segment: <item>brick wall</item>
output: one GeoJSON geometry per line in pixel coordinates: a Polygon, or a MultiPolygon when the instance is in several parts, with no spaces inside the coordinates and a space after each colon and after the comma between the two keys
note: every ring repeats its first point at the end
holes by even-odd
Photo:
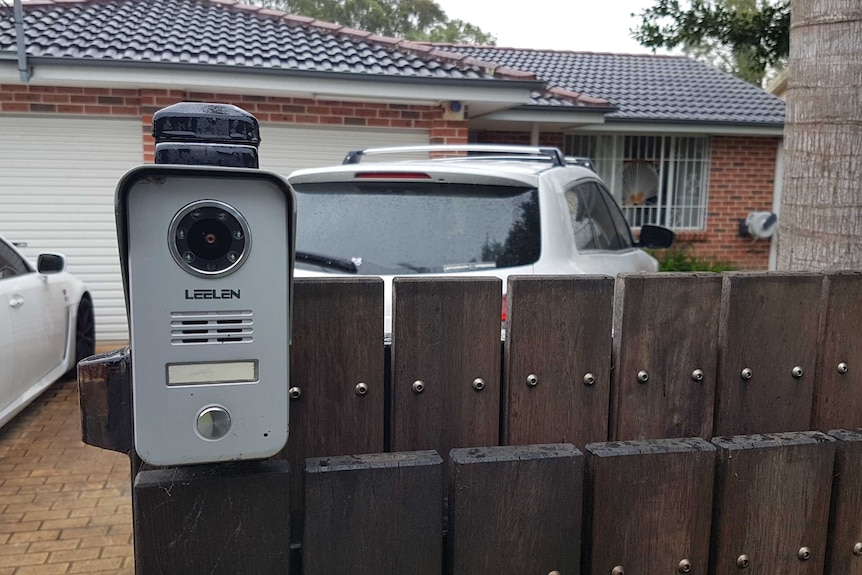
{"type": "MultiPolygon", "coordinates": [[[[487,131],[469,134],[466,121],[444,120],[441,107],[396,104],[351,102],[251,95],[239,95],[143,89],[82,88],[23,85],[0,85],[0,113],[72,114],[137,117],[141,120],[145,162],[153,162],[154,143],[150,135],[152,114],[163,107],[184,100],[213,101],[234,104],[252,113],[262,122],[308,125],[418,129],[429,130],[431,144],[463,143],[468,140],[485,143],[530,144],[529,132],[487,131]]],[[[774,182],[777,138],[722,137],[711,138],[711,160],[707,227],[703,232],[678,234],[677,245],[689,245],[696,255],[729,262],[739,269],[767,269],[770,242],[737,237],[738,221],[752,211],[771,210],[774,182]]],[[[540,135],[540,145],[564,147],[564,134],[547,132],[540,135]]]]}
{"type": "Polygon", "coordinates": [[[82,88],[23,85],[0,85],[0,113],[49,113],[139,117],[141,121],[145,163],[153,161],[154,143],[150,133],[153,113],[166,106],[182,101],[206,101],[234,104],[255,115],[260,122],[305,125],[417,129],[429,130],[431,143],[465,143],[467,139],[467,126],[465,121],[443,120],[442,107],[363,102],[350,102],[283,97],[207,93],[143,89],[82,88]]]}
{"type": "Polygon", "coordinates": [[[762,270],[768,267],[770,241],[738,237],[739,221],[754,211],[772,211],[777,148],[780,138],[768,137],[736,137],[714,136],[711,140],[710,174],[706,233],[693,244],[695,253],[702,256],[732,262],[737,269],[762,270]]]}
{"type": "MultiPolygon", "coordinates": [[[[701,232],[682,232],[677,234],[676,246],[689,248],[694,255],[712,260],[729,262],[738,270],[765,270],[768,266],[770,241],[738,237],[739,221],[754,211],[771,211],[772,205],[777,147],[780,137],[736,137],[712,136],[711,143],[710,173],[706,229],[701,232]]],[[[472,141],[484,143],[510,143],[530,145],[530,134],[526,132],[484,131],[471,136],[472,141]]],[[[560,133],[540,133],[540,145],[564,148],[565,136],[560,133]]]]}

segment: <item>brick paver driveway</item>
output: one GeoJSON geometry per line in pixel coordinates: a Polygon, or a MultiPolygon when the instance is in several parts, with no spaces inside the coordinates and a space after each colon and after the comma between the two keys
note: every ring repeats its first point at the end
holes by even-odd
{"type": "Polygon", "coordinates": [[[68,378],[57,383],[0,431],[0,575],[17,575],[71,573],[134,573],[133,560],[129,463],[127,456],[84,445],[81,440],[76,381],[68,378]]]}

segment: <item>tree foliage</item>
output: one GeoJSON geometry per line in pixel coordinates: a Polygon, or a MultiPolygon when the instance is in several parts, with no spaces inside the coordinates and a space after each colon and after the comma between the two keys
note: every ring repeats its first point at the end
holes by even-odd
{"type": "Polygon", "coordinates": [[[656,4],[640,13],[641,25],[631,32],[633,37],[644,46],[652,48],[680,48],[686,53],[709,62],[754,84],[761,84],[768,68],[782,67],[788,55],[790,27],[790,0],[693,0],[683,3],[678,0],[656,0],[656,4]]]}
{"type": "Polygon", "coordinates": [[[493,45],[496,40],[494,36],[469,23],[456,19],[449,19],[442,8],[433,0],[257,0],[258,4],[296,14],[307,16],[382,35],[421,41],[493,45]]]}

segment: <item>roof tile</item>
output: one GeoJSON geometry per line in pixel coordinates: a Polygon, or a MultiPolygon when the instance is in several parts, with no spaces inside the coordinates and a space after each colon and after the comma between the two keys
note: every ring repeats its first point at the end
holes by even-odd
{"type": "MultiPolygon", "coordinates": [[[[605,99],[619,109],[606,117],[619,120],[757,124],[777,126],[783,124],[785,113],[784,102],[759,88],[703,63],[686,57],[590,53],[434,44],[438,47],[523,70],[532,70],[539,79],[553,86],[548,92],[559,97],[578,95],[577,101],[583,104],[600,103],[605,99]]],[[[543,94],[534,98],[532,104],[537,106],[566,105],[565,101],[551,102],[543,94]]]]}
{"type": "MultiPolygon", "coordinates": [[[[435,58],[428,55],[434,48],[421,44],[386,38],[334,24],[229,0],[39,0],[24,3],[28,54],[33,57],[119,61],[135,63],[206,65],[280,70],[287,73],[331,71],[363,75],[484,80],[495,80],[494,75],[483,68],[458,62],[465,58],[459,54],[435,58]]],[[[0,18],[0,51],[16,51],[13,19],[0,18]]]]}

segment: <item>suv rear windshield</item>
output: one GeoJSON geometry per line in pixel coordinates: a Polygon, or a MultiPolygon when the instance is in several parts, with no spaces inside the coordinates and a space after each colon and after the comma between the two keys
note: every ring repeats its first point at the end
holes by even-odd
{"type": "MultiPolygon", "coordinates": [[[[534,263],[540,255],[540,226],[537,190],[532,188],[460,184],[367,182],[355,183],[300,184],[294,187],[297,193],[297,251],[353,262],[360,274],[376,274],[447,273],[528,265],[534,263]]],[[[314,265],[297,260],[297,265],[314,265]]]]}

